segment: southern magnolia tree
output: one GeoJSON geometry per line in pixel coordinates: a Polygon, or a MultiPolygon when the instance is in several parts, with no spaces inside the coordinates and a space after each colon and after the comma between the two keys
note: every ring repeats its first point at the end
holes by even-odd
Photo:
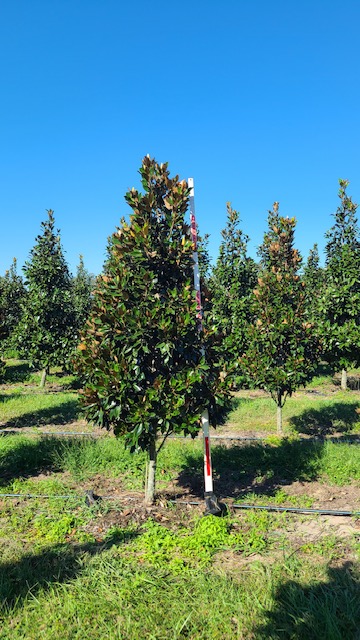
{"type": "Polygon", "coordinates": [[[53,210],[48,210],[48,220],[41,223],[43,233],[36,238],[36,243],[30,253],[30,258],[23,268],[27,289],[27,295],[22,308],[22,315],[16,331],[17,347],[21,355],[30,361],[31,365],[43,370],[40,385],[44,386],[47,374],[51,366],[67,365],[76,345],[76,323],[73,305],[71,277],[61,247],[59,232],[55,233],[54,226],[55,224],[53,210]]]}
{"type": "Polygon", "coordinates": [[[222,347],[226,360],[231,364],[238,363],[238,357],[247,349],[247,335],[246,328],[252,318],[251,303],[253,295],[253,290],[257,281],[257,267],[254,261],[247,256],[247,244],[249,239],[239,227],[239,214],[227,202],[227,227],[221,232],[223,239],[220,245],[219,257],[214,268],[210,282],[212,308],[211,312],[213,320],[223,337],[222,347]]]}
{"type": "Polygon", "coordinates": [[[78,369],[85,379],[83,398],[87,418],[105,428],[112,429],[116,435],[124,435],[126,444],[132,452],[140,449],[148,452],[148,466],[145,499],[149,505],[154,501],[156,461],[158,451],[170,433],[184,433],[193,436],[199,431],[201,414],[205,408],[209,409],[211,424],[217,424],[229,402],[224,371],[214,359],[214,335],[211,329],[199,332],[196,320],[196,305],[193,287],[193,249],[184,217],[188,206],[189,190],[186,182],[180,182],[177,176],[171,178],[166,164],[159,164],[148,156],[143,161],[140,171],[145,194],[133,189],[124,196],[132,211],[129,224],[124,221],[108,243],[108,256],[103,275],[98,278],[93,300],[93,307],[79,350],[78,369]]]}
{"type": "Polygon", "coordinates": [[[334,366],[335,370],[342,371],[341,387],[347,389],[347,371],[351,366],[360,366],[360,232],[356,216],[357,204],[347,195],[346,190],[349,183],[347,180],[339,180],[340,187],[339,191],[340,205],[334,215],[335,219],[335,224],[327,233],[325,277],[326,283],[325,291],[321,301],[322,336],[326,360],[334,366]]]}
{"type": "Polygon", "coordinates": [[[6,347],[11,347],[11,338],[21,316],[21,306],[26,296],[26,289],[22,277],[17,272],[17,261],[14,257],[13,263],[3,277],[0,277],[0,308],[3,315],[4,321],[0,322],[0,332],[6,341],[6,347]]]}
{"type": "Polygon", "coordinates": [[[95,277],[88,272],[84,265],[83,256],[80,255],[78,264],[76,274],[72,281],[73,293],[73,303],[75,315],[75,320],[77,331],[81,332],[90,313],[92,305],[92,294],[95,284],[95,277]]]}
{"type": "Polygon", "coordinates": [[[319,356],[319,347],[310,322],[306,320],[305,287],[298,274],[302,258],[294,247],[294,233],[296,222],[294,218],[280,217],[278,210],[278,203],[275,203],[273,209],[269,214],[269,229],[265,235],[263,244],[260,248],[261,266],[252,309],[255,321],[248,329],[249,347],[240,362],[256,386],[264,389],[270,393],[277,406],[277,432],[282,435],[282,408],[287,398],[300,386],[305,384],[314,376],[319,356]]]}
{"type": "Polygon", "coordinates": [[[309,320],[314,326],[314,330],[319,335],[321,331],[320,327],[321,323],[320,318],[320,301],[323,294],[324,280],[324,269],[319,266],[320,259],[319,258],[318,245],[314,244],[313,248],[310,250],[308,258],[303,271],[302,279],[305,285],[306,301],[307,316],[309,320]]]}
{"type": "MultiPolygon", "coordinates": [[[[15,258],[10,268],[0,280],[0,355],[3,355],[5,351],[11,347],[15,329],[19,321],[21,313],[21,305],[25,298],[26,292],[22,277],[17,272],[17,262],[15,258]]],[[[4,364],[0,361],[0,379],[4,374],[4,364]]]]}

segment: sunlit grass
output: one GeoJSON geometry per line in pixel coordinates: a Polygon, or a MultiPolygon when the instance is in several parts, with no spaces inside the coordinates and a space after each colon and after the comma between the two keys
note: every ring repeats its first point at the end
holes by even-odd
{"type": "MultiPolygon", "coordinates": [[[[312,435],[326,435],[337,431],[349,433],[355,433],[360,432],[360,392],[343,392],[339,391],[327,398],[320,395],[306,395],[302,393],[298,393],[287,399],[283,411],[283,425],[285,432],[289,434],[294,432],[305,433],[312,435]]],[[[242,397],[240,392],[235,400],[235,409],[229,414],[226,426],[234,432],[249,431],[255,432],[276,433],[276,403],[269,397],[262,396],[258,397],[242,397]]],[[[217,432],[221,435],[221,427],[217,432]]]]}

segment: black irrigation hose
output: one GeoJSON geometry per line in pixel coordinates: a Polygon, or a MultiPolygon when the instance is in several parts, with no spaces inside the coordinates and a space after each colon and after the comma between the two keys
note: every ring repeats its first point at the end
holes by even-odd
{"type": "MultiPolygon", "coordinates": [[[[0,434],[18,435],[39,436],[45,435],[52,436],[68,436],[72,437],[81,436],[85,436],[95,438],[103,438],[108,437],[107,434],[95,434],[91,432],[79,432],[57,431],[16,431],[9,429],[0,429],[0,434]]],[[[350,444],[360,444],[360,436],[357,435],[352,438],[339,438],[331,436],[326,436],[322,437],[316,436],[307,437],[301,436],[298,438],[303,441],[313,441],[320,442],[325,441],[338,442],[350,444]]],[[[258,437],[242,436],[232,436],[212,435],[210,436],[211,440],[249,441],[266,441],[270,437],[276,436],[276,434],[269,434],[269,436],[258,437]]],[[[174,435],[168,437],[169,440],[174,439],[184,439],[190,442],[197,440],[201,441],[201,437],[193,439],[186,437],[188,436],[174,435]]]]}
{"type": "MultiPolygon", "coordinates": [[[[282,507],[274,505],[258,505],[240,504],[236,503],[231,505],[232,509],[258,510],[282,512],[287,512],[299,514],[318,515],[351,516],[360,516],[360,512],[322,509],[299,508],[291,507],[282,507]]],[[[175,501],[174,499],[173,503],[182,504],[187,504],[196,506],[200,506],[202,503],[198,501],[175,501]]]]}
{"type": "MultiPolygon", "coordinates": [[[[327,509],[295,508],[297,507],[284,507],[273,505],[261,505],[239,504],[235,503],[230,506],[234,509],[257,510],[281,512],[286,512],[307,515],[322,515],[354,517],[360,516],[360,511],[331,510],[327,509]]],[[[115,496],[95,496],[90,492],[86,492],[85,495],[74,495],[30,494],[0,493],[0,498],[8,497],[11,498],[36,498],[49,499],[53,498],[58,499],[75,499],[79,501],[90,497],[92,503],[102,500],[120,500],[125,501],[130,499],[120,499],[115,496]]],[[[198,501],[168,500],[170,503],[196,506],[200,506],[204,503],[198,501]]]]}

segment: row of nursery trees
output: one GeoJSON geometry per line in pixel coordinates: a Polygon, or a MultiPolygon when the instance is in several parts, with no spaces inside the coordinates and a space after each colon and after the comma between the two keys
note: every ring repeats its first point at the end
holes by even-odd
{"type": "Polygon", "coordinates": [[[77,314],[74,293],[76,278],[72,280],[65,262],[51,211],[24,270],[25,285],[14,271],[4,277],[23,288],[17,326],[14,311],[4,310],[3,295],[0,304],[1,322],[9,341],[34,365],[45,370],[54,364],[73,365],[82,379],[84,407],[88,420],[122,435],[132,451],[147,449],[150,461],[147,485],[147,501],[151,502],[154,496],[156,455],[170,433],[197,434],[203,409],[207,408],[214,427],[223,420],[230,406],[231,389],[246,385],[266,389],[276,402],[278,432],[282,433],[282,409],[287,397],[313,377],[321,359],[328,361],[335,370],[342,371],[342,385],[346,389],[346,371],[360,364],[360,236],[356,216],[357,206],[347,194],[348,181],[340,180],[339,207],[334,215],[335,223],[327,233],[325,266],[320,268],[317,246],[312,249],[305,265],[294,244],[295,219],[281,216],[277,202],[268,215],[268,226],[256,262],[247,255],[248,238],[240,228],[239,214],[228,204],[226,225],[218,259],[211,270],[206,237],[200,243],[199,252],[204,300],[203,332],[198,330],[193,282],[193,247],[187,219],[189,190],[186,182],[170,176],[167,164],[160,164],[146,156],[140,170],[144,192],[133,189],[124,196],[132,211],[128,222],[124,220],[108,242],[107,260],[90,296],[90,279],[84,270],[78,281],[86,291],[83,300],[87,301],[77,322],[63,319],[77,314]],[[70,285],[64,294],[63,279],[70,285]],[[77,355],[73,358],[74,344],[78,344],[77,355]],[[80,326],[87,320],[79,338],[80,326]]]}
{"type": "MultiPolygon", "coordinates": [[[[37,238],[28,260],[23,268],[24,278],[18,274],[16,258],[4,276],[0,277],[0,357],[15,351],[17,355],[28,360],[35,369],[42,369],[41,386],[45,385],[46,376],[51,366],[61,366],[68,370],[72,367],[71,360],[79,342],[81,329],[83,329],[91,308],[94,278],[85,268],[81,255],[75,277],[71,274],[65,259],[61,244],[59,231],[55,229],[54,211],[49,210],[47,220],[42,223],[42,232],[37,238]]],[[[0,379],[5,376],[5,363],[0,358],[0,379]]]]}

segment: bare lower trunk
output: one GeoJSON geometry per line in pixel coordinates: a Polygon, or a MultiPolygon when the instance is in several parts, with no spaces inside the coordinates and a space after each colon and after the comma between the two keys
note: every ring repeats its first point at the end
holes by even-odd
{"type": "Polygon", "coordinates": [[[282,416],[282,408],[281,403],[278,403],[277,406],[277,433],[279,436],[283,435],[282,416]]]}
{"type": "Polygon", "coordinates": [[[347,390],[347,371],[346,369],[342,369],[341,376],[341,389],[345,391],[347,390]]]}
{"type": "Polygon", "coordinates": [[[156,460],[157,456],[156,447],[156,443],[155,438],[150,444],[148,450],[148,457],[147,474],[145,492],[145,505],[151,505],[154,503],[155,493],[156,460]]]}
{"type": "Polygon", "coordinates": [[[46,378],[49,372],[49,367],[45,367],[42,372],[40,383],[40,387],[42,388],[45,386],[46,378]]]}

